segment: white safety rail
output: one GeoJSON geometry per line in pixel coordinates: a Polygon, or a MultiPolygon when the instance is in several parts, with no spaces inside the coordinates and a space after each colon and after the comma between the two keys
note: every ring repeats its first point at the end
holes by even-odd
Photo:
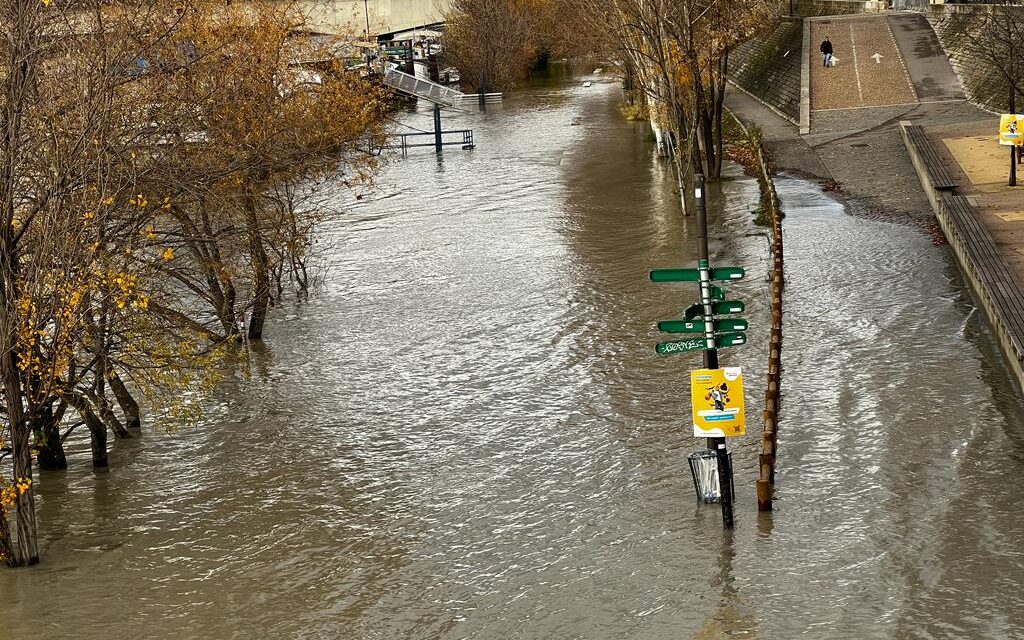
{"type": "Polygon", "coordinates": [[[383,81],[386,85],[410,95],[427,100],[436,104],[450,107],[462,104],[466,95],[442,85],[426,80],[421,79],[406,73],[393,69],[387,72],[383,81]]]}
{"type": "MultiPolygon", "coordinates": [[[[463,93],[458,95],[461,103],[465,105],[471,103],[479,103],[479,99],[480,97],[478,93],[463,93]]],[[[488,93],[484,94],[484,103],[489,104],[498,103],[503,101],[503,93],[488,93]]]]}

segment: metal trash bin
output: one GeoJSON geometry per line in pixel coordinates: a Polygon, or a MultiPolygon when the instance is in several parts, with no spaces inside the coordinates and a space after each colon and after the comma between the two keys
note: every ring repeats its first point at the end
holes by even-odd
{"type": "MultiPolygon", "coordinates": [[[[719,483],[717,453],[707,449],[692,453],[688,456],[688,460],[695,489],[698,499],[706,503],[716,503],[721,501],[721,492],[719,483]]],[[[728,471],[730,479],[732,470],[731,457],[732,453],[728,452],[728,471]]],[[[735,501],[735,483],[730,482],[733,503],[735,501]]]]}

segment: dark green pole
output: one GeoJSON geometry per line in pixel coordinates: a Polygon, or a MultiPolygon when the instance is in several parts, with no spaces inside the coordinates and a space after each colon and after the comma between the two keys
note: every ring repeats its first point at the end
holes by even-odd
{"type": "MultiPolygon", "coordinates": [[[[1015,187],[1017,182],[1016,178],[1017,148],[1015,145],[1010,145],[1010,164],[1009,187],[1015,187]]],[[[1016,114],[1015,99],[1015,89],[1011,84],[1009,91],[1009,110],[1010,114],[1016,114]]]]}
{"type": "Polygon", "coordinates": [[[434,120],[435,148],[437,154],[442,153],[442,141],[441,118],[440,106],[435,103],[433,112],[434,120]]]}
{"type": "MultiPolygon", "coordinates": [[[[704,367],[710,369],[718,369],[719,365],[714,333],[714,320],[711,300],[709,254],[707,234],[707,213],[706,209],[704,175],[697,173],[695,177],[695,200],[697,212],[698,254],[700,276],[701,300],[704,307],[705,336],[707,347],[704,351],[704,367]]],[[[707,438],[707,448],[716,451],[718,474],[720,488],[723,525],[725,529],[732,529],[734,524],[732,498],[731,467],[725,438],[707,438]]]]}

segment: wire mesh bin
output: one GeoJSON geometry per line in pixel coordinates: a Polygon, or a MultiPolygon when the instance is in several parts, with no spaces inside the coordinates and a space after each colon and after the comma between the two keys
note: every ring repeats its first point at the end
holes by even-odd
{"type": "MultiPolygon", "coordinates": [[[[721,492],[719,483],[717,455],[715,451],[709,450],[702,450],[690,454],[688,458],[697,498],[706,503],[718,503],[721,499],[721,492]]],[[[731,452],[728,452],[728,470],[731,479],[732,466],[731,461],[731,452]]],[[[731,498],[735,501],[734,483],[730,482],[731,488],[731,498]]]]}

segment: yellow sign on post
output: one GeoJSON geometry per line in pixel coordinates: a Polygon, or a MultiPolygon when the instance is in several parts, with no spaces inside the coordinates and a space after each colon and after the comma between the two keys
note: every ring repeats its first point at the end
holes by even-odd
{"type": "Polygon", "coordinates": [[[1024,115],[1018,114],[1002,114],[1000,119],[999,140],[999,145],[1013,146],[1011,145],[1020,146],[1024,143],[1024,115]]]}
{"type": "Polygon", "coordinates": [[[720,437],[741,436],[745,434],[745,420],[742,373],[740,367],[728,367],[720,369],[699,369],[691,372],[691,387],[692,411],[695,437],[720,437]]]}

